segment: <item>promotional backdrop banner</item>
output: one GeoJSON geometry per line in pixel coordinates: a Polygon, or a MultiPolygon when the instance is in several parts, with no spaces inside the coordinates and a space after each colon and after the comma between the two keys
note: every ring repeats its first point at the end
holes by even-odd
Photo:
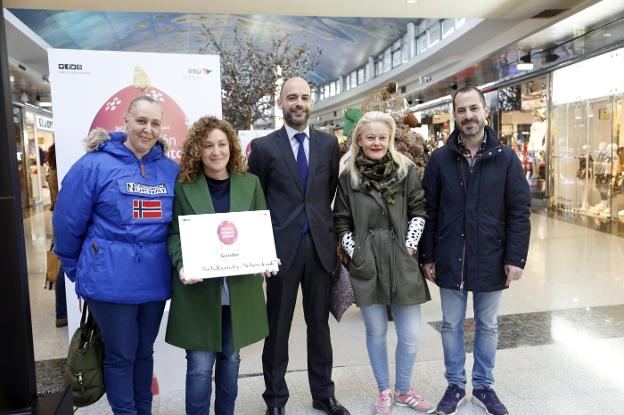
{"type": "MultiPolygon", "coordinates": [[[[57,166],[59,183],[72,165],[85,153],[85,139],[91,129],[99,127],[109,131],[124,131],[124,116],[130,102],[139,95],[148,95],[160,102],[163,109],[163,122],[160,134],[168,139],[171,149],[168,155],[179,163],[181,155],[183,142],[189,127],[201,116],[212,115],[221,118],[221,106],[220,63],[218,56],[75,50],[61,49],[49,49],[48,54],[54,121],[57,166]]],[[[169,346],[163,341],[168,315],[167,306],[155,348],[155,360],[154,373],[157,378],[155,392],[165,392],[184,388],[185,363],[183,350],[169,346]]],[[[73,333],[79,324],[80,316],[73,284],[66,279],[69,327],[69,333],[73,333]]]]}
{"type": "Polygon", "coordinates": [[[275,130],[239,130],[238,133],[242,151],[244,156],[247,161],[251,152],[251,144],[254,139],[265,136],[274,131],[275,130]]]}
{"type": "Polygon", "coordinates": [[[161,134],[168,139],[171,148],[169,156],[179,162],[184,138],[188,129],[196,119],[207,114],[221,117],[220,72],[219,56],[213,55],[195,55],[49,49],[48,54],[52,99],[54,106],[54,121],[59,182],[69,168],[84,152],[84,140],[91,129],[98,127],[111,131],[120,131],[124,129],[124,115],[131,100],[141,95],[148,95],[161,102],[164,114],[161,134]]]}

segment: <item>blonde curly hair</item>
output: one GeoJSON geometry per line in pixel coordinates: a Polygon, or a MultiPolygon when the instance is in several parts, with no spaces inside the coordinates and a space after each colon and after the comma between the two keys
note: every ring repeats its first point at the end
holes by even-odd
{"type": "Polygon", "coordinates": [[[215,129],[219,129],[225,133],[228,139],[230,155],[226,168],[230,172],[234,171],[240,173],[246,172],[247,168],[243,158],[240,141],[235,131],[229,122],[217,118],[213,116],[204,116],[199,119],[193,124],[188,132],[184,143],[180,166],[180,170],[179,181],[186,183],[194,181],[198,175],[203,171],[201,156],[204,146],[204,141],[209,134],[215,129]]]}

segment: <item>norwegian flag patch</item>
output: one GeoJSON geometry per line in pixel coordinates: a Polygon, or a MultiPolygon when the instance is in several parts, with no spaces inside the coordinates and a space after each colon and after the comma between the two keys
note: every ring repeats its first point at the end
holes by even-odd
{"type": "Polygon", "coordinates": [[[133,199],[133,218],[138,219],[162,219],[162,202],[159,200],[141,200],[133,199]]]}

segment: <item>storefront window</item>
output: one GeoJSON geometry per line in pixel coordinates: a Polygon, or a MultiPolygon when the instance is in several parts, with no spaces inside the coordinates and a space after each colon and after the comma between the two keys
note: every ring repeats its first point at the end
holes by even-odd
{"type": "Polygon", "coordinates": [[[48,149],[54,142],[53,129],[51,114],[37,112],[36,108],[24,107],[22,110],[22,124],[23,154],[18,154],[18,157],[23,157],[26,188],[21,190],[27,192],[30,206],[36,208],[42,207],[50,203],[50,196],[47,179],[48,169],[46,162],[46,153],[48,149]]]}
{"type": "Polygon", "coordinates": [[[20,190],[22,212],[25,213],[31,202],[30,199],[30,192],[28,191],[29,175],[27,175],[28,167],[25,156],[23,135],[22,122],[22,109],[18,106],[13,106],[13,119],[15,131],[16,143],[18,175],[20,190]]]}
{"type": "Polygon", "coordinates": [[[438,106],[417,112],[415,115],[420,121],[423,131],[420,132],[429,142],[434,143],[432,147],[439,147],[445,144],[453,129],[451,111],[451,103],[438,106]]]}
{"type": "Polygon", "coordinates": [[[417,42],[416,40],[417,46],[417,54],[419,54],[423,52],[427,49],[427,42],[426,33],[421,33],[417,38],[417,42]]]}
{"type": "Polygon", "coordinates": [[[430,26],[427,31],[427,46],[430,47],[434,45],[440,41],[441,37],[441,25],[440,21],[434,21],[430,26]]]}
{"type": "Polygon", "coordinates": [[[390,71],[392,68],[392,53],[391,48],[387,48],[384,52],[383,65],[383,69],[384,73],[390,71]]]}
{"type": "Polygon", "coordinates": [[[500,113],[499,137],[503,143],[512,147],[520,159],[531,189],[532,197],[539,199],[545,198],[546,192],[546,164],[548,128],[548,93],[549,87],[548,76],[544,75],[521,84],[499,89],[497,102],[500,113]]]}
{"type": "Polygon", "coordinates": [[[606,220],[624,220],[624,139],[621,134],[624,121],[624,82],[618,69],[624,66],[624,49],[620,49],[553,72],[552,162],[554,191],[551,200],[551,205],[562,212],[578,213],[606,220]]]}

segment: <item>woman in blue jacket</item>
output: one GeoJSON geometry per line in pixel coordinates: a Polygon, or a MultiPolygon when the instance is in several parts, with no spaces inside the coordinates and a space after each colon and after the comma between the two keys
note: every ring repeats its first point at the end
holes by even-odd
{"type": "Polygon", "coordinates": [[[75,282],[77,295],[85,299],[101,330],[105,347],[104,372],[108,402],[115,414],[151,414],[151,383],[153,368],[153,344],[158,332],[166,300],[171,296],[171,265],[167,250],[166,240],[171,219],[174,187],[178,169],[177,164],[165,155],[165,142],[160,136],[163,113],[159,102],[148,96],[140,96],[131,102],[125,117],[126,133],[108,133],[100,129],[91,132],[87,144],[87,153],[74,164],[63,180],[54,214],[55,250],[68,277],[75,282]]]}

